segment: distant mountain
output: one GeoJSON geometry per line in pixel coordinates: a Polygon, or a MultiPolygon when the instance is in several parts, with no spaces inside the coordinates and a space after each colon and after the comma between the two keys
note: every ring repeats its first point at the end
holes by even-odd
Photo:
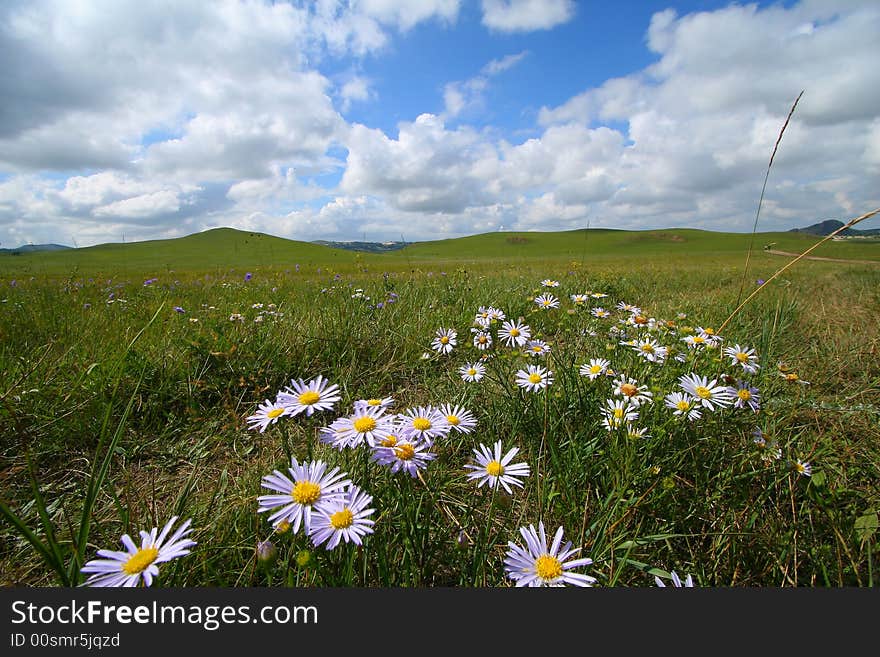
{"type": "MultiPolygon", "coordinates": [[[[789,232],[793,232],[802,233],[819,236],[826,236],[841,228],[845,224],[838,220],[825,220],[807,227],[791,229],[789,232]]],[[[852,237],[880,235],[880,229],[875,229],[861,230],[850,228],[840,232],[839,235],[852,237]]]]}
{"type": "Polygon", "coordinates": [[[25,253],[29,253],[45,251],[54,251],[70,249],[72,247],[55,244],[40,244],[36,245],[32,244],[27,244],[14,249],[0,248],[0,253],[15,255],[25,253]]]}
{"type": "Polygon", "coordinates": [[[311,243],[333,248],[343,249],[356,251],[375,252],[373,253],[391,251],[400,249],[412,243],[395,241],[379,242],[347,241],[340,242],[334,241],[318,240],[311,243]]]}

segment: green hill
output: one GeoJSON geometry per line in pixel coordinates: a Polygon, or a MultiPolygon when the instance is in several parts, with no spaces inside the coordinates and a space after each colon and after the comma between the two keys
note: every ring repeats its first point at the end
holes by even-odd
{"type": "MultiPolygon", "coordinates": [[[[76,249],[18,254],[0,254],[0,276],[49,275],[114,275],[137,272],[147,275],[168,271],[191,272],[292,268],[297,264],[307,268],[326,267],[338,270],[367,265],[397,269],[458,264],[488,266],[498,263],[540,263],[545,261],[595,263],[629,262],[644,263],[726,261],[733,265],[743,262],[751,242],[754,257],[776,263],[781,257],[764,253],[765,248],[801,254],[820,239],[804,233],[788,232],[748,234],[715,232],[693,229],[676,229],[641,231],[594,229],[553,232],[496,232],[458,238],[414,243],[388,253],[363,253],[277,237],[262,233],[218,228],[180,238],[129,243],[114,243],[76,249]]],[[[814,251],[813,255],[837,258],[880,261],[880,242],[862,241],[830,241],[814,251]]]]}

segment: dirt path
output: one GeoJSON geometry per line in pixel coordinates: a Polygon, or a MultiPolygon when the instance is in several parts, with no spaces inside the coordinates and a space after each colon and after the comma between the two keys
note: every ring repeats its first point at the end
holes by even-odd
{"type": "MultiPolygon", "coordinates": [[[[842,259],[808,255],[802,257],[805,259],[821,261],[837,262],[855,264],[863,264],[880,265],[880,261],[876,260],[862,260],[842,259]]],[[[798,257],[801,254],[777,250],[765,250],[765,252],[770,254],[777,255],[794,257],[798,257]]]]}

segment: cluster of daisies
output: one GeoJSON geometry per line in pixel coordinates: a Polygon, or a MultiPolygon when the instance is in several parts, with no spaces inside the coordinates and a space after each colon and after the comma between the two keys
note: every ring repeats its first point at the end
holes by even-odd
{"type": "MultiPolygon", "coordinates": [[[[655,371],[667,380],[675,375],[675,388],[656,397],[666,411],[685,422],[693,422],[715,412],[726,410],[756,414],[761,410],[761,393],[751,380],[761,368],[756,350],[746,345],[728,343],[711,327],[687,327],[678,325],[687,316],[680,312],[674,320],[657,319],[643,312],[642,308],[624,301],[613,304],[605,292],[588,291],[569,295],[571,305],[567,313],[585,312],[587,319],[582,334],[596,338],[607,337],[623,369],[638,368],[639,372],[655,371]],[[694,370],[711,368],[712,374],[706,375],[694,370]],[[678,373],[669,370],[671,364],[678,364],[678,373]]],[[[469,340],[460,346],[458,330],[448,327],[439,328],[431,341],[431,349],[441,356],[448,356],[458,349],[476,349],[476,357],[457,368],[465,383],[481,382],[486,372],[486,361],[500,349],[518,350],[529,362],[512,374],[513,384],[530,393],[540,392],[553,385],[556,375],[549,365],[552,348],[522,319],[510,319],[505,311],[494,306],[480,306],[471,323],[469,340]]],[[[579,366],[579,374],[591,381],[611,381],[610,390],[597,388],[606,393],[600,412],[600,424],[608,431],[624,431],[632,438],[651,437],[646,427],[638,425],[641,414],[655,403],[655,396],[659,390],[613,366],[608,358],[596,357],[579,366]]],[[[545,279],[540,284],[546,291],[533,297],[537,312],[560,308],[560,299],[550,291],[560,286],[559,280],[545,279]]],[[[789,463],[799,474],[810,476],[810,463],[795,458],[789,463]]],[[[765,444],[756,438],[755,443],[765,456],[780,453],[774,444],[763,450],[765,444]]],[[[780,366],[780,373],[790,381],[803,382],[794,374],[780,366]]]]}

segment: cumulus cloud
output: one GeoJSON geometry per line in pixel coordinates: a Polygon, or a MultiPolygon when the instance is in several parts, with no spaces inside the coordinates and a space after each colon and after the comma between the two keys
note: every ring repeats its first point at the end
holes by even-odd
{"type": "Polygon", "coordinates": [[[503,32],[525,32],[537,30],[546,30],[569,21],[575,14],[575,3],[571,0],[482,0],[482,21],[484,25],[492,30],[503,32]]]}
{"type": "Polygon", "coordinates": [[[485,103],[485,92],[489,85],[490,79],[514,67],[528,55],[528,51],[523,51],[515,54],[508,55],[500,59],[493,59],[481,69],[479,74],[467,80],[447,83],[444,87],[444,119],[456,117],[466,109],[482,109],[485,103]]]}

